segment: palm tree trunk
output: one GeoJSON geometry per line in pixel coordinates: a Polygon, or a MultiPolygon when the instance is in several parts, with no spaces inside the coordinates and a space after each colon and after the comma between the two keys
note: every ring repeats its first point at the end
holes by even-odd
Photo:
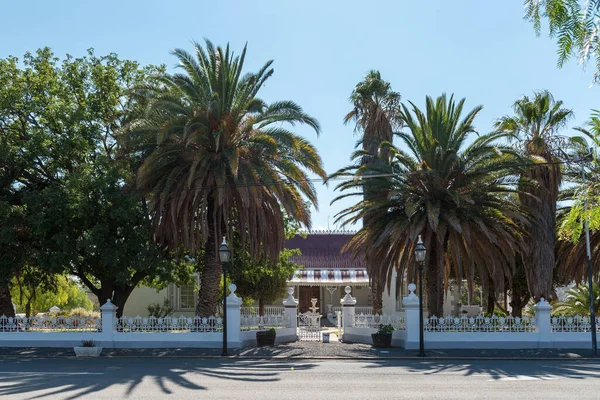
{"type": "Polygon", "coordinates": [[[560,172],[557,167],[536,167],[531,173],[531,178],[536,181],[539,187],[529,189],[530,196],[520,195],[520,201],[530,209],[537,212],[537,218],[530,227],[530,243],[529,250],[524,260],[529,290],[537,303],[542,297],[549,300],[554,298],[554,292],[552,288],[553,276],[553,271],[555,263],[556,227],[556,203],[558,195],[558,185],[560,181],[560,172]]]}
{"type": "Polygon", "coordinates": [[[528,291],[527,279],[523,263],[521,257],[518,257],[516,261],[516,268],[514,276],[512,277],[510,289],[510,305],[512,309],[511,314],[514,317],[522,317],[523,308],[526,307],[531,297],[529,290],[528,291]]]}
{"type": "Polygon", "coordinates": [[[216,247],[216,230],[210,226],[204,250],[204,265],[201,272],[200,279],[200,287],[198,295],[198,303],[196,309],[196,315],[203,317],[207,317],[215,315],[217,310],[217,305],[219,297],[219,289],[222,270],[216,247]]]}
{"type": "Polygon", "coordinates": [[[0,316],[15,317],[15,313],[12,302],[10,291],[7,285],[0,287],[0,316]]]}
{"type": "Polygon", "coordinates": [[[372,281],[372,291],[371,289],[372,301],[373,313],[381,315],[383,314],[383,288],[378,278],[374,278],[372,281]]]}
{"type": "Polygon", "coordinates": [[[424,274],[425,276],[425,284],[427,295],[427,306],[429,315],[434,316],[443,317],[443,280],[444,274],[443,257],[439,257],[438,243],[434,234],[430,243],[430,251],[428,264],[425,268],[424,274]]]}

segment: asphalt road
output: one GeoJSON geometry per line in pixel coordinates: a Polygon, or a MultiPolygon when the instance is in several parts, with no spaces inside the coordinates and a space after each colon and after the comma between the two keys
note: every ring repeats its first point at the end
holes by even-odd
{"type": "Polygon", "coordinates": [[[0,358],[0,396],[1,400],[16,399],[162,399],[166,398],[197,399],[328,399],[511,399],[600,399],[600,362],[572,361],[444,361],[428,360],[423,362],[403,360],[365,361],[226,360],[216,359],[167,358],[99,358],[95,359],[65,358],[48,359],[0,358]]]}

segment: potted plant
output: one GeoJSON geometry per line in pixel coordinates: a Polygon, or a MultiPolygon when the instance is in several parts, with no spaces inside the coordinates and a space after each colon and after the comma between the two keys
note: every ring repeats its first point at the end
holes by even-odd
{"type": "Polygon", "coordinates": [[[392,338],[392,334],[394,330],[394,326],[387,324],[389,325],[381,325],[377,333],[373,333],[372,336],[373,345],[378,348],[387,348],[391,347],[392,338]]]}
{"type": "Polygon", "coordinates": [[[276,332],[275,328],[271,328],[267,330],[260,330],[256,332],[256,337],[257,345],[258,347],[267,346],[271,346],[275,344],[276,332]]]}
{"type": "Polygon", "coordinates": [[[92,357],[99,356],[104,348],[100,347],[97,347],[93,340],[84,340],[81,342],[81,346],[74,347],[75,355],[81,357],[92,357]]]}

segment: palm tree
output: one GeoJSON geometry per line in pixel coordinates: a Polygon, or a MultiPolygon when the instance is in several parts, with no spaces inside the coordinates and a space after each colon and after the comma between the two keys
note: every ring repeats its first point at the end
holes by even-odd
{"type": "Polygon", "coordinates": [[[584,281],[587,277],[587,255],[584,222],[588,223],[590,239],[591,258],[594,276],[596,281],[600,275],[600,157],[598,151],[600,147],[600,111],[594,110],[586,127],[580,127],[574,128],[585,136],[570,137],[572,154],[571,158],[580,162],[567,164],[565,171],[565,177],[572,185],[562,190],[559,199],[564,201],[565,205],[558,211],[558,225],[559,241],[557,245],[557,253],[556,271],[559,282],[584,281]],[[585,181],[582,176],[582,167],[585,172],[585,181]]]}
{"type": "MultiPolygon", "coordinates": [[[[579,284],[565,291],[565,300],[556,303],[552,313],[560,315],[567,315],[571,316],[578,315],[589,315],[590,311],[590,296],[589,287],[585,284],[579,284]]],[[[594,294],[594,308],[597,316],[600,311],[600,286],[595,282],[592,287],[594,294]]]]}
{"type": "Polygon", "coordinates": [[[352,192],[360,185],[360,180],[375,172],[379,177],[368,179],[374,190],[387,196],[369,196],[341,212],[337,217],[348,224],[357,222],[366,215],[372,216],[371,224],[363,226],[348,244],[355,253],[366,248],[375,260],[374,273],[389,284],[395,267],[398,271],[398,277],[403,277],[406,271],[409,280],[414,279],[413,249],[420,234],[428,250],[425,264],[427,303],[430,314],[441,315],[443,308],[443,293],[450,277],[466,278],[472,289],[476,269],[484,286],[491,278],[497,291],[502,291],[505,277],[514,265],[515,253],[519,251],[520,237],[518,222],[525,223],[518,206],[507,194],[513,192],[507,172],[509,167],[514,167],[516,157],[511,148],[494,144],[501,134],[482,135],[467,146],[468,136],[476,131],[472,123],[482,107],[477,107],[462,117],[465,98],[456,103],[453,98],[442,95],[435,100],[430,97],[426,97],[426,112],[422,111],[411,102],[409,108],[403,104],[400,116],[406,130],[396,134],[409,151],[388,144],[390,163],[373,166],[362,166],[340,170],[336,176],[348,177],[348,180],[338,185],[338,189],[349,193],[340,195],[338,199],[357,194],[352,192]]]}
{"type": "MultiPolygon", "coordinates": [[[[382,163],[387,158],[386,154],[378,154],[381,142],[391,142],[394,128],[399,126],[398,116],[400,109],[400,94],[391,90],[391,84],[383,80],[379,72],[372,70],[365,76],[364,80],[358,83],[354,89],[350,98],[353,108],[344,119],[345,124],[355,121],[355,132],[362,132],[361,142],[363,153],[359,160],[362,165],[382,163]]],[[[383,305],[382,295],[384,289],[376,275],[372,273],[373,261],[367,251],[364,259],[371,279],[371,283],[374,313],[381,314],[383,305]]],[[[367,181],[362,188],[365,197],[369,196],[370,187],[367,181]]],[[[363,225],[370,225],[369,215],[365,215],[363,219],[363,225]]]]}
{"type": "Polygon", "coordinates": [[[555,261],[556,231],[556,207],[562,176],[558,151],[563,143],[558,131],[565,126],[572,115],[572,111],[563,107],[563,103],[555,100],[548,91],[536,92],[533,98],[525,96],[514,103],[515,116],[504,116],[495,123],[496,131],[504,133],[521,144],[520,150],[534,165],[524,170],[521,175],[519,198],[521,204],[535,215],[537,222],[529,227],[529,234],[525,239],[528,243],[528,251],[523,259],[529,290],[537,303],[542,297],[549,299],[553,297],[552,283],[555,261]]]}
{"type": "Polygon", "coordinates": [[[275,263],[284,244],[284,213],[310,228],[310,214],[306,199],[316,206],[318,201],[308,171],[325,178],[321,157],[308,141],[287,129],[287,125],[306,124],[319,134],[319,123],[294,102],[284,101],[268,104],[256,96],[262,86],[273,75],[272,61],[267,62],[258,72],[242,75],[246,49],[239,56],[206,40],[205,47],[194,42],[195,56],[179,48],[173,52],[184,72],[163,77],[159,88],[148,88],[151,96],[147,117],[132,125],[129,136],[137,140],[144,139],[153,150],[139,168],[137,187],[150,195],[149,209],[158,242],[174,249],[182,248],[203,257],[197,315],[213,315],[216,310],[221,267],[217,252],[221,237],[237,232],[241,238],[243,248],[247,248],[253,257],[263,256],[275,263]]]}

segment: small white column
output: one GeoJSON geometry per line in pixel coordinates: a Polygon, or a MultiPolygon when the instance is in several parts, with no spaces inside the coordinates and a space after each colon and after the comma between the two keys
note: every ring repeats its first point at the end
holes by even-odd
{"type": "Polygon", "coordinates": [[[416,286],[413,282],[408,285],[409,295],[403,298],[403,303],[405,308],[406,338],[405,349],[415,349],[419,348],[419,331],[420,327],[419,322],[419,297],[415,294],[416,286]]]}
{"type": "Polygon", "coordinates": [[[553,348],[551,326],[551,314],[552,306],[542,297],[539,302],[534,306],[535,312],[536,324],[539,336],[539,348],[553,348]]]}
{"type": "Polygon", "coordinates": [[[99,345],[103,347],[110,348],[114,347],[113,339],[117,323],[116,310],[117,312],[118,307],[112,303],[109,298],[106,303],[100,307],[101,315],[101,323],[102,331],[100,336],[101,338],[99,345]]]}
{"type": "Polygon", "coordinates": [[[235,294],[237,287],[235,284],[231,283],[228,287],[230,291],[230,295],[226,298],[227,314],[227,341],[228,347],[235,348],[239,348],[241,345],[240,337],[241,321],[241,309],[242,299],[235,294]]]}
{"type": "Polygon", "coordinates": [[[345,290],[346,295],[340,301],[342,308],[343,317],[342,322],[343,320],[344,333],[342,339],[343,340],[347,333],[346,332],[345,327],[354,327],[355,306],[357,302],[356,298],[352,297],[350,293],[351,293],[351,287],[346,285],[345,290]]]}
{"type": "Polygon", "coordinates": [[[288,320],[290,325],[289,325],[293,332],[296,332],[296,341],[297,339],[297,326],[298,320],[297,322],[298,305],[299,303],[297,299],[295,299],[293,295],[294,291],[294,287],[288,287],[287,291],[288,295],[283,301],[285,315],[288,320]]]}

